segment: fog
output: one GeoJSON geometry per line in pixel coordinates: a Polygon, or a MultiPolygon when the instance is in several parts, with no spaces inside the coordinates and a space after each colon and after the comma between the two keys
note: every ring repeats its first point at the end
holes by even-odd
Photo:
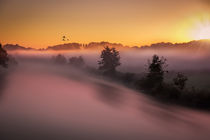
{"type": "MultiPolygon", "coordinates": [[[[172,50],[134,50],[130,49],[132,50],[124,50],[120,51],[121,60],[121,64],[118,68],[119,71],[124,72],[128,72],[141,73],[146,71],[146,66],[148,62],[148,60],[151,60],[153,55],[156,54],[167,59],[167,65],[168,65],[167,69],[170,71],[199,71],[210,70],[210,64],[209,66],[210,59],[210,55],[208,51],[189,51],[176,50],[178,51],[172,50]]],[[[10,53],[18,58],[30,58],[32,59],[37,58],[35,59],[42,58],[49,58],[54,55],[54,56],[58,54],[62,54],[68,59],[69,57],[76,56],[81,56],[85,59],[86,65],[96,68],[98,68],[98,62],[100,59],[100,51],[90,50],[91,51],[85,50],[77,50],[75,51],[11,51],[10,53]]]]}
{"type": "MultiPolygon", "coordinates": [[[[164,105],[134,90],[129,89],[112,81],[108,81],[101,77],[90,74],[82,70],[76,69],[67,65],[56,65],[51,62],[49,58],[58,53],[41,52],[43,53],[25,52],[13,52],[12,54],[19,62],[18,66],[11,67],[7,70],[1,69],[2,77],[1,75],[0,118],[0,135],[9,139],[60,139],[116,139],[129,139],[136,140],[140,139],[147,140],[167,139],[176,140],[184,139],[197,140],[197,139],[208,140],[210,135],[210,126],[209,113],[202,112],[175,106],[164,105]]],[[[121,52],[122,66],[118,69],[122,71],[141,72],[148,58],[152,56],[152,52],[145,53],[135,52],[121,52]]],[[[100,52],[87,52],[82,51],[78,52],[58,52],[63,54],[67,57],[76,56],[80,55],[84,57],[87,65],[95,67],[100,56],[100,52]]],[[[186,66],[186,62],[191,60],[196,57],[190,55],[187,57],[183,55],[175,62],[174,56],[163,54],[170,62],[171,68],[181,66],[178,69],[184,69],[182,66],[186,66]],[[182,64],[177,64],[178,61],[182,64]]],[[[187,68],[193,69],[200,61],[193,61],[187,68]]],[[[202,60],[207,60],[200,56],[196,56],[202,60]]],[[[204,66],[199,68],[209,68],[204,66]]]]}

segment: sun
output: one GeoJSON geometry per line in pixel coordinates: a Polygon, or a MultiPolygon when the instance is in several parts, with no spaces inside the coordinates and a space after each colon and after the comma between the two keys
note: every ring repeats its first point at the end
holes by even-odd
{"type": "Polygon", "coordinates": [[[195,40],[197,40],[210,39],[210,22],[208,21],[206,21],[202,23],[197,23],[193,30],[192,31],[192,38],[195,40]]]}

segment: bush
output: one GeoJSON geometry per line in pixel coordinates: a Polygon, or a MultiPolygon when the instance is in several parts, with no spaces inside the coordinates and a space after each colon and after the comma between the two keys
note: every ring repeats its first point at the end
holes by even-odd
{"type": "Polygon", "coordinates": [[[52,57],[53,62],[56,64],[66,64],[67,62],[66,58],[64,58],[66,57],[60,54],[56,55],[58,56],[52,57]]]}
{"type": "Polygon", "coordinates": [[[175,86],[177,87],[181,90],[183,90],[185,88],[186,82],[188,79],[184,74],[180,73],[177,74],[177,75],[173,80],[175,86]]]}
{"type": "Polygon", "coordinates": [[[80,67],[84,66],[85,64],[84,59],[80,56],[78,57],[73,57],[69,58],[69,63],[71,66],[80,67]]]}

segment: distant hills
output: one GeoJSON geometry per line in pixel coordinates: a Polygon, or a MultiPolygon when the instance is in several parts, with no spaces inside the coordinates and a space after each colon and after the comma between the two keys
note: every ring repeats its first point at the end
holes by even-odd
{"type": "Polygon", "coordinates": [[[155,50],[182,49],[187,49],[188,51],[189,47],[191,50],[198,49],[207,50],[205,49],[210,49],[210,40],[200,40],[196,41],[192,41],[185,43],[176,43],[174,44],[169,42],[165,43],[166,42],[157,43],[149,45],[143,46],[135,46],[133,47],[125,46],[119,43],[101,42],[92,42],[88,44],[73,43],[63,44],[52,46],[50,46],[45,49],[36,49],[28,47],[24,47],[17,44],[15,45],[11,44],[7,44],[3,46],[3,48],[9,51],[20,50],[33,50],[42,51],[53,50],[58,51],[77,50],[102,50],[105,46],[113,47],[119,50],[125,49],[129,50],[133,49],[134,50],[155,50]]]}
{"type": "Polygon", "coordinates": [[[9,51],[18,50],[35,50],[44,51],[51,50],[60,51],[64,50],[62,51],[69,50],[81,50],[79,49],[87,50],[85,49],[90,50],[100,50],[107,46],[112,47],[119,49],[129,49],[129,47],[118,43],[101,42],[92,42],[88,44],[72,43],[62,44],[51,46],[46,47],[48,48],[42,49],[37,49],[24,47],[17,44],[15,45],[11,44],[7,44],[3,46],[4,49],[9,51]]]}
{"type": "Polygon", "coordinates": [[[129,49],[129,46],[125,46],[119,43],[115,43],[103,42],[91,42],[91,43],[84,45],[83,46],[84,49],[92,49],[93,50],[102,49],[107,46],[112,47],[113,47],[120,50],[121,49],[129,49]]]}
{"type": "Polygon", "coordinates": [[[167,49],[165,50],[171,49],[169,50],[174,49],[182,49],[186,50],[187,48],[187,50],[191,49],[192,50],[196,50],[200,49],[203,50],[210,49],[210,40],[199,40],[195,41],[192,41],[184,43],[176,43],[174,44],[169,42],[167,43],[162,42],[160,43],[152,44],[149,46],[141,46],[140,48],[136,47],[138,49],[150,49],[154,50],[159,49],[157,50],[163,49],[167,49]]]}
{"type": "Polygon", "coordinates": [[[76,43],[69,43],[67,44],[63,44],[52,46],[47,47],[45,50],[78,50],[82,48],[82,44],[76,43]]]}
{"type": "Polygon", "coordinates": [[[18,50],[36,50],[34,49],[29,47],[29,48],[24,47],[17,44],[15,45],[11,44],[7,44],[3,46],[4,49],[9,51],[18,50]]]}
{"type": "Polygon", "coordinates": [[[107,46],[112,47],[119,49],[123,49],[128,48],[128,46],[124,46],[121,44],[114,43],[104,42],[92,42],[88,44],[85,44],[74,43],[62,44],[48,47],[44,50],[74,50],[83,49],[94,50],[98,50],[98,49],[100,50],[107,46]]]}

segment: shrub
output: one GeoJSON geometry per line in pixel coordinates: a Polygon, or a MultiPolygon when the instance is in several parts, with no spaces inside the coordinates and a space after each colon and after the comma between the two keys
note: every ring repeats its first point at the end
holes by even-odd
{"type": "Polygon", "coordinates": [[[83,58],[80,56],[78,57],[73,57],[69,58],[69,63],[71,66],[80,67],[84,66],[85,63],[83,58]]]}

